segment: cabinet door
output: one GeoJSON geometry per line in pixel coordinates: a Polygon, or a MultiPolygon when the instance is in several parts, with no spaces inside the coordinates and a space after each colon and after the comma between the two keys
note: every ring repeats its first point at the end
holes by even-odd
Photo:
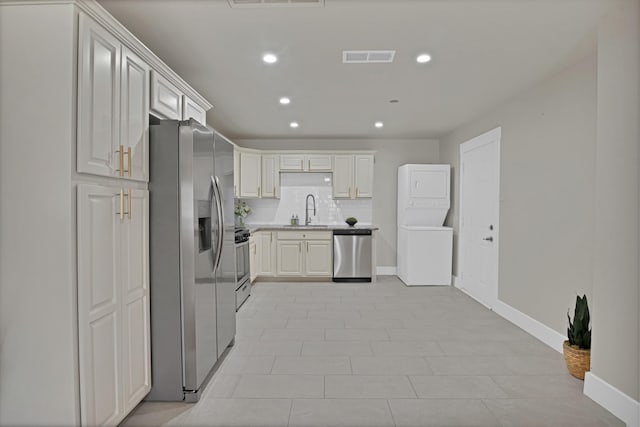
{"type": "Polygon", "coordinates": [[[356,198],[369,198],[373,197],[373,175],[374,155],[355,155],[355,171],[354,175],[355,195],[356,198]]]}
{"type": "Polygon", "coordinates": [[[277,276],[295,276],[297,277],[302,276],[303,272],[302,255],[302,241],[289,240],[283,241],[278,240],[276,243],[277,251],[276,257],[277,259],[277,267],[276,272],[277,276]]]}
{"type": "Polygon", "coordinates": [[[297,154],[293,154],[289,155],[280,155],[280,171],[301,171],[305,170],[305,156],[297,154]]]}
{"type": "Polygon", "coordinates": [[[234,197],[239,199],[240,195],[240,177],[241,173],[240,156],[240,152],[234,148],[233,159],[234,157],[234,197]]]}
{"type": "Polygon", "coordinates": [[[353,155],[335,155],[333,161],[334,165],[333,174],[333,198],[351,198],[355,195],[352,190],[353,174],[353,155]]]}
{"type": "Polygon", "coordinates": [[[122,393],[121,358],[121,340],[122,320],[121,302],[122,298],[120,250],[121,232],[121,219],[116,214],[120,208],[120,188],[114,188],[79,184],[77,202],[78,282],[78,340],[79,348],[81,425],[117,425],[124,416],[124,397],[122,393]]]}
{"type": "Polygon", "coordinates": [[[126,215],[121,227],[121,242],[120,257],[122,280],[122,321],[123,325],[122,342],[122,362],[124,402],[125,412],[129,413],[144,397],[150,391],[150,325],[149,284],[148,235],[148,190],[127,190],[127,191],[126,215]]]}
{"type": "Polygon", "coordinates": [[[279,180],[278,157],[274,155],[262,155],[261,197],[266,198],[276,198],[278,195],[279,180]]]}
{"type": "Polygon", "coordinates": [[[256,198],[260,197],[261,185],[261,155],[259,154],[244,152],[240,152],[240,172],[241,176],[240,181],[240,197],[256,198]]]}
{"type": "Polygon", "coordinates": [[[206,126],[206,111],[202,108],[196,103],[184,94],[183,101],[183,110],[182,119],[187,121],[190,117],[194,119],[204,126],[206,126]]]}
{"type": "Polygon", "coordinates": [[[148,151],[149,137],[149,83],[150,67],[131,51],[123,46],[121,60],[121,105],[120,120],[121,124],[120,141],[125,151],[123,161],[124,168],[123,173],[125,177],[147,182],[149,175],[149,155],[148,151]]]}
{"type": "Polygon", "coordinates": [[[307,171],[332,171],[332,160],[331,155],[322,155],[316,154],[318,155],[307,155],[307,171]]]}
{"type": "Polygon", "coordinates": [[[183,93],[170,82],[155,71],[151,71],[151,91],[150,106],[151,112],[161,118],[177,120],[181,120],[183,107],[182,103],[183,99],[183,93]]]}
{"type": "Polygon", "coordinates": [[[119,167],[119,155],[120,127],[119,123],[120,97],[120,42],[105,29],[81,12],[79,18],[78,87],[78,100],[77,171],[105,176],[115,176],[119,167]]]}
{"type": "Polygon", "coordinates": [[[306,248],[305,257],[305,272],[307,276],[314,276],[331,277],[333,272],[332,255],[332,242],[329,240],[307,240],[305,243],[306,248]]]}
{"type": "Polygon", "coordinates": [[[250,282],[254,282],[258,275],[259,267],[257,264],[258,259],[257,252],[257,245],[253,239],[250,239],[249,247],[250,267],[250,282]]]}
{"type": "Polygon", "coordinates": [[[260,247],[260,258],[259,263],[260,267],[260,271],[259,275],[264,276],[269,276],[271,277],[275,275],[276,268],[275,261],[274,238],[275,232],[265,231],[261,233],[259,241],[260,247]]]}

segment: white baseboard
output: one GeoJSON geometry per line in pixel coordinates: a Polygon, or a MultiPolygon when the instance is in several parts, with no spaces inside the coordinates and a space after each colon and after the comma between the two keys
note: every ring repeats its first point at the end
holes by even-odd
{"type": "MultiPolygon", "coordinates": [[[[626,423],[628,427],[640,427],[640,402],[636,401],[627,395],[590,372],[586,372],[583,393],[626,423]]],[[[492,310],[504,318],[527,332],[558,352],[563,353],[563,343],[567,338],[563,335],[498,299],[492,310]]],[[[461,280],[454,276],[453,281],[454,286],[473,298],[464,288],[461,280]]]]}
{"type": "Polygon", "coordinates": [[[561,353],[563,352],[563,343],[567,338],[563,335],[545,325],[511,306],[499,300],[497,300],[493,310],[498,314],[532,335],[555,350],[561,353]]]}
{"type": "Polygon", "coordinates": [[[462,288],[461,281],[457,276],[453,275],[452,276],[452,285],[457,288],[460,289],[462,288]]]}
{"type": "Polygon", "coordinates": [[[376,269],[376,274],[379,275],[396,275],[397,273],[397,267],[395,266],[377,266],[376,269]]]}
{"type": "Polygon", "coordinates": [[[626,423],[627,427],[640,427],[640,403],[592,373],[588,371],[585,376],[584,387],[584,394],[609,411],[614,415],[626,423]]]}

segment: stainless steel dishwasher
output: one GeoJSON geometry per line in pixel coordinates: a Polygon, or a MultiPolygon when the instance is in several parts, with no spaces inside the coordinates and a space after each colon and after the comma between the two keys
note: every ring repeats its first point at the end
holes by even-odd
{"type": "Polygon", "coordinates": [[[333,282],[371,282],[372,272],[372,229],[337,229],[333,231],[333,241],[334,253],[333,282]]]}

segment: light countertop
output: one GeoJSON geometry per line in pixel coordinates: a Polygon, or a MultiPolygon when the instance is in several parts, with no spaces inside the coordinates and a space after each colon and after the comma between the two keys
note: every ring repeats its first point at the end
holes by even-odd
{"type": "Polygon", "coordinates": [[[309,231],[332,231],[338,229],[369,229],[373,231],[380,230],[376,225],[363,225],[357,224],[353,227],[346,224],[332,224],[324,225],[312,224],[307,226],[303,225],[273,224],[247,224],[245,225],[252,233],[265,230],[278,231],[296,231],[300,230],[309,231]]]}

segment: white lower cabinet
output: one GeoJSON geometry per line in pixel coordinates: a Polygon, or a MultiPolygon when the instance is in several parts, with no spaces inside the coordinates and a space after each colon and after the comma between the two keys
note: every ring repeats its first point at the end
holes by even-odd
{"type": "Polygon", "coordinates": [[[83,425],[116,425],[135,407],[150,390],[150,349],[148,247],[148,191],[115,187],[92,185],[78,185],[77,221],[78,255],[78,319],[81,413],[83,425]]]}
{"type": "Polygon", "coordinates": [[[276,248],[275,243],[276,241],[275,236],[276,232],[270,231],[263,231],[259,233],[258,245],[260,245],[259,252],[259,276],[272,277],[276,275],[276,248]]]}
{"type": "Polygon", "coordinates": [[[249,240],[249,251],[250,273],[250,281],[253,282],[255,281],[258,275],[259,267],[257,263],[258,259],[257,248],[256,240],[254,236],[251,236],[249,240]]]}
{"type": "Polygon", "coordinates": [[[305,242],[306,247],[305,258],[305,271],[307,276],[332,276],[332,240],[309,240],[305,242]]]}
{"type": "Polygon", "coordinates": [[[303,266],[302,241],[296,240],[277,240],[277,252],[276,256],[277,260],[277,276],[283,277],[292,276],[296,277],[303,276],[303,266]]]}
{"type": "Polygon", "coordinates": [[[331,232],[309,232],[285,231],[277,233],[276,252],[276,276],[285,277],[332,277],[332,247],[331,232]]]}

